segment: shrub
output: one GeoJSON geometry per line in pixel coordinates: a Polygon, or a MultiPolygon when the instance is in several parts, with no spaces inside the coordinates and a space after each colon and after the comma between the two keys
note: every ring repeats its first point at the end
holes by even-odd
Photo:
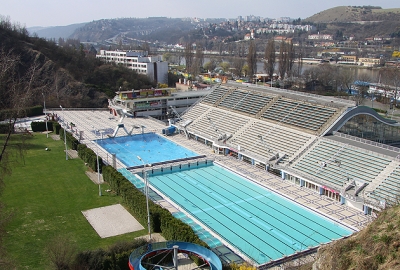
{"type": "Polygon", "coordinates": [[[9,124],[0,124],[0,134],[7,134],[9,131],[9,124]]]}
{"type": "MultiPolygon", "coordinates": [[[[46,122],[32,122],[31,125],[32,131],[35,132],[39,132],[46,131],[46,122]]],[[[49,131],[53,131],[53,122],[48,121],[47,124],[47,128],[49,131]]]]}
{"type": "MultiPolygon", "coordinates": [[[[80,144],[79,142],[71,133],[67,132],[66,131],[65,138],[66,136],[67,145],[70,149],[75,150],[77,150],[78,145],[80,144]]],[[[62,128],[61,127],[59,131],[60,139],[63,140],[64,140],[64,134],[65,130],[62,128]]]]}
{"type": "Polygon", "coordinates": [[[131,242],[120,242],[110,247],[106,250],[100,249],[92,251],[85,251],[78,253],[71,269],[97,269],[101,270],[106,269],[128,269],[128,265],[129,257],[132,251],[137,248],[146,244],[147,242],[142,239],[138,239],[131,242]]]}
{"type": "Polygon", "coordinates": [[[59,135],[60,133],[61,125],[57,122],[52,122],[53,127],[52,128],[53,132],[54,130],[56,134],[59,135]]]}
{"type": "MultiPolygon", "coordinates": [[[[83,144],[78,144],[77,146],[78,156],[86,163],[87,163],[90,168],[97,172],[97,155],[94,151],[83,144]]],[[[100,172],[102,172],[103,162],[101,157],[99,155],[99,168],[100,172]]]]}

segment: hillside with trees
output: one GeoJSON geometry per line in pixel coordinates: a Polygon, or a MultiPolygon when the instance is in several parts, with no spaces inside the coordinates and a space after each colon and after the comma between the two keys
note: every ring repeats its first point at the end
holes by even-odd
{"type": "Polygon", "coordinates": [[[155,86],[145,75],[141,75],[122,67],[103,64],[91,53],[90,48],[86,48],[78,42],[65,43],[63,47],[59,46],[55,43],[38,37],[30,37],[25,29],[6,20],[0,20],[0,54],[2,66],[2,73],[0,85],[0,110],[13,108],[9,99],[17,99],[17,103],[26,100],[24,106],[31,106],[43,103],[43,93],[46,98],[46,106],[51,107],[57,107],[61,104],[65,107],[106,107],[108,98],[114,97],[114,92],[121,87],[128,89],[150,88],[155,86]]]}
{"type": "Polygon", "coordinates": [[[137,40],[141,40],[146,39],[164,41],[168,43],[174,43],[180,38],[182,34],[194,28],[194,26],[190,20],[178,19],[162,17],[154,17],[150,18],[131,18],[111,19],[107,19],[90,22],[83,26],[78,28],[69,38],[77,39],[84,41],[99,42],[107,40],[111,45],[117,39],[127,43],[132,43],[137,40]]]}

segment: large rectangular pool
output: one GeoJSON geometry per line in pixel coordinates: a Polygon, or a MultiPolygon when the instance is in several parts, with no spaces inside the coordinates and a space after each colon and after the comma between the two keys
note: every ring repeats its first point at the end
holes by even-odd
{"type": "Polygon", "coordinates": [[[138,160],[137,156],[141,157],[145,163],[155,163],[199,156],[198,154],[183,147],[165,138],[154,133],[144,133],[135,135],[95,140],[99,145],[111,154],[115,153],[117,158],[125,165],[129,167],[142,165],[142,161],[138,160]]]}
{"type": "Polygon", "coordinates": [[[152,173],[150,169],[148,173],[150,184],[160,192],[169,198],[206,227],[218,235],[223,240],[249,258],[260,264],[296,253],[342,237],[350,235],[352,231],[287,199],[253,183],[225,169],[215,165],[193,169],[152,173]]]}

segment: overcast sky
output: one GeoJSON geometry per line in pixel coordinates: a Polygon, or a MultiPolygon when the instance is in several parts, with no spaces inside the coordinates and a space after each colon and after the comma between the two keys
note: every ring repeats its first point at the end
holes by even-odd
{"type": "Polygon", "coordinates": [[[400,0],[383,0],[377,1],[363,0],[334,0],[330,1],[318,0],[243,0],[232,0],[228,1],[214,0],[201,0],[197,1],[189,0],[71,0],[0,0],[0,15],[10,17],[11,22],[18,22],[27,27],[40,26],[62,26],[76,23],[89,22],[94,20],[115,18],[134,17],[142,18],[156,16],[160,16],[176,18],[188,17],[211,18],[236,18],[240,16],[252,15],[270,18],[289,17],[303,19],[321,11],[338,6],[353,6],[372,5],[384,8],[400,8],[400,0]]]}

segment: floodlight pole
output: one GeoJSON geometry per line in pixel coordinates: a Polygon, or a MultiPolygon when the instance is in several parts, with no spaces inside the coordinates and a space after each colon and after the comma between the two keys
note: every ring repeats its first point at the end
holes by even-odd
{"type": "Polygon", "coordinates": [[[137,157],[143,164],[143,175],[145,182],[145,193],[146,197],[147,215],[147,220],[148,230],[149,240],[150,242],[152,238],[151,237],[150,219],[149,208],[149,190],[147,172],[145,169],[146,165],[140,156],[137,156],[137,157]]]}
{"type": "Polygon", "coordinates": [[[100,179],[100,174],[99,157],[99,146],[97,141],[96,143],[96,148],[97,164],[97,168],[98,184],[99,192],[99,196],[102,196],[101,186],[100,179]]]}
{"type": "Polygon", "coordinates": [[[44,101],[44,106],[45,116],[46,130],[46,136],[48,139],[48,130],[47,115],[46,110],[45,97],[44,93],[42,93],[44,101]]]}
{"type": "Polygon", "coordinates": [[[66,134],[67,130],[66,132],[67,125],[65,121],[65,119],[64,110],[62,106],[60,105],[61,110],[62,108],[63,116],[63,120],[65,128],[64,129],[64,142],[65,146],[66,160],[68,160],[68,153],[66,138],[66,134]]]}
{"type": "Polygon", "coordinates": [[[97,144],[97,149],[96,153],[97,157],[97,168],[98,184],[99,192],[99,196],[102,196],[101,186],[100,179],[100,174],[99,157],[98,150],[99,152],[98,146],[97,144]]]}

